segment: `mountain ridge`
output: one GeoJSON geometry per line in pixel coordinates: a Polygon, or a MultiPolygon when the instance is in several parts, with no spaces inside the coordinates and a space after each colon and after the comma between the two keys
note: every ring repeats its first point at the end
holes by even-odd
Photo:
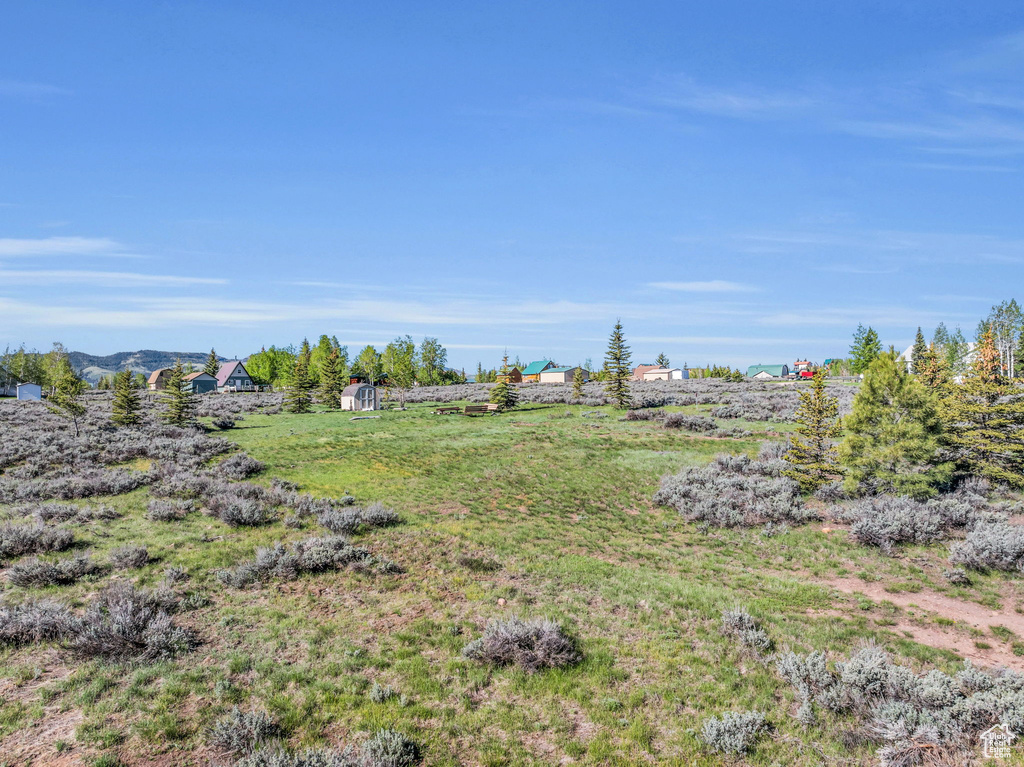
{"type": "MultiPolygon", "coordinates": [[[[89,384],[94,384],[107,375],[129,369],[147,376],[155,370],[173,366],[179,358],[184,365],[189,363],[201,369],[205,364],[210,352],[175,352],[144,349],[143,350],[119,352],[108,355],[92,355],[84,352],[74,351],[67,353],[71,364],[89,384]]],[[[225,357],[217,357],[220,362],[227,361],[225,357]]]]}

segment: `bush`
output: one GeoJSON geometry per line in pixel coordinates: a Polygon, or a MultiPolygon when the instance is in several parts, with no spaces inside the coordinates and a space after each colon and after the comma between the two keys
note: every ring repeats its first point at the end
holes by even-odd
{"type": "Polygon", "coordinates": [[[745,456],[718,455],[709,466],[687,468],[678,474],[663,478],[660,489],[654,495],[655,503],[674,508],[687,519],[698,520],[720,527],[759,526],[769,522],[791,521],[800,523],[816,517],[814,513],[803,506],[799,493],[799,485],[780,475],[786,464],[769,451],[755,461],[745,456]]]}
{"type": "Polygon", "coordinates": [[[978,570],[996,569],[1010,571],[1024,569],[1024,527],[1009,524],[1005,522],[992,522],[978,525],[968,532],[964,541],[952,545],[950,553],[950,561],[954,564],[959,564],[978,570]]]}
{"type": "Polygon", "coordinates": [[[213,426],[221,430],[225,430],[233,428],[236,424],[236,420],[228,416],[222,416],[214,419],[212,422],[213,426]]]}
{"type": "Polygon", "coordinates": [[[135,569],[145,566],[150,560],[148,549],[143,546],[128,545],[112,550],[110,554],[110,561],[113,568],[118,570],[135,569]]]}
{"type": "Polygon", "coordinates": [[[420,752],[415,743],[400,733],[390,730],[380,730],[358,750],[348,745],[342,751],[314,749],[299,753],[286,751],[280,744],[258,750],[237,763],[235,767],[410,767],[420,761],[420,752]]]}
{"type": "Polygon", "coordinates": [[[167,612],[173,604],[163,593],[137,590],[130,583],[114,582],[103,590],[86,611],[70,640],[71,648],[84,657],[101,658],[110,661],[140,660],[149,662],[190,652],[198,643],[195,633],[190,629],[177,626],[167,612]]]}
{"type": "Polygon", "coordinates": [[[401,519],[396,512],[380,503],[375,503],[365,508],[355,508],[342,511],[334,509],[320,513],[317,518],[320,524],[335,533],[348,534],[353,534],[364,528],[375,528],[391,526],[401,523],[401,519]]]}
{"type": "Polygon", "coordinates": [[[693,432],[709,432],[714,431],[718,428],[716,423],[713,419],[701,416],[682,413],[678,412],[674,412],[667,415],[664,419],[663,424],[665,428],[675,428],[693,432]]]}
{"type": "Polygon", "coordinates": [[[0,645],[20,646],[39,642],[63,639],[74,631],[78,622],[76,617],[62,604],[49,600],[29,600],[20,604],[10,605],[0,605],[0,645]]]}
{"type": "MultiPolygon", "coordinates": [[[[652,409],[629,409],[622,420],[629,421],[648,421],[655,420],[663,415],[663,411],[652,409]]],[[[573,411],[566,411],[567,415],[564,417],[571,417],[573,411]]]]}
{"type": "Polygon", "coordinates": [[[207,498],[207,507],[212,515],[231,527],[254,527],[268,524],[276,519],[276,512],[264,505],[260,501],[247,498],[221,494],[207,498]]]}
{"type": "Polygon", "coordinates": [[[749,614],[746,610],[740,607],[736,607],[723,611],[721,618],[721,630],[724,635],[732,638],[759,654],[771,651],[773,643],[766,631],[749,614]]]}
{"type": "Polygon", "coordinates": [[[935,506],[921,503],[905,497],[878,496],[859,501],[848,514],[856,520],[851,528],[851,536],[860,543],[881,548],[885,553],[892,554],[897,543],[927,543],[947,537],[949,527],[935,506]]]}
{"type": "Polygon", "coordinates": [[[148,504],[146,517],[153,521],[165,522],[181,520],[195,508],[193,501],[188,499],[171,500],[153,499],[148,504]]]}
{"type": "Polygon", "coordinates": [[[236,706],[211,726],[208,743],[219,752],[237,757],[251,754],[280,734],[280,730],[276,722],[267,713],[260,711],[243,711],[236,706]]]}
{"type": "Polygon", "coordinates": [[[749,712],[726,712],[721,718],[713,717],[704,722],[701,732],[701,739],[713,752],[732,754],[741,754],[749,751],[769,727],[764,714],[754,711],[749,712]]]}
{"type": "Polygon", "coordinates": [[[487,624],[482,637],[466,645],[462,652],[464,657],[500,666],[515,665],[531,673],[544,668],[556,668],[574,665],[582,659],[575,640],[566,634],[558,624],[544,619],[521,620],[514,616],[508,619],[494,619],[487,624]]]}
{"type": "Polygon", "coordinates": [[[102,568],[91,561],[89,555],[78,555],[51,563],[34,558],[27,559],[10,567],[7,572],[7,578],[10,583],[22,587],[38,587],[52,585],[66,585],[76,582],[79,578],[101,572],[102,568]]]}
{"type": "Polygon", "coordinates": [[[265,465],[242,452],[231,455],[216,466],[216,471],[222,475],[231,479],[242,480],[259,473],[265,469],[265,465]]]}
{"type": "Polygon", "coordinates": [[[925,753],[940,759],[936,764],[966,764],[981,732],[996,723],[1005,723],[1013,730],[1024,725],[1024,675],[1005,669],[982,671],[966,662],[960,672],[951,677],[935,669],[919,675],[906,667],[892,663],[885,652],[875,646],[867,646],[846,660],[835,664],[835,671],[829,669],[823,654],[815,653],[805,656],[788,653],[779,657],[776,668],[779,674],[794,687],[803,702],[798,713],[802,721],[813,720],[813,706],[818,705],[837,714],[849,713],[856,717],[872,740],[884,744],[878,753],[883,764],[919,764],[932,762],[892,761],[897,758],[919,758],[925,753]]]}
{"type": "Polygon", "coordinates": [[[35,525],[28,525],[2,524],[0,528],[0,559],[8,559],[27,554],[63,551],[71,547],[74,541],[73,533],[67,529],[47,527],[41,524],[35,525]]]}
{"type": "Polygon", "coordinates": [[[363,759],[366,767],[410,767],[420,761],[419,749],[415,743],[402,734],[392,730],[382,729],[375,734],[363,747],[363,759]]]}
{"type": "Polygon", "coordinates": [[[369,694],[369,696],[372,702],[379,703],[383,703],[397,696],[395,690],[389,686],[384,686],[374,681],[369,694]]]}
{"type": "Polygon", "coordinates": [[[253,560],[239,565],[234,570],[218,572],[218,578],[226,585],[237,588],[242,588],[253,583],[264,582],[274,579],[291,580],[304,573],[318,572],[361,563],[368,564],[371,559],[369,551],[364,548],[351,546],[347,538],[340,536],[312,537],[292,544],[290,549],[279,543],[270,548],[258,548],[253,560]]]}

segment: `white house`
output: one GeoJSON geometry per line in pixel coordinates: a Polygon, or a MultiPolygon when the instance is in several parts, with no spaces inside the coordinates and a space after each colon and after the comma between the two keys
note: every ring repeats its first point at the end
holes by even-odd
{"type": "MultiPolygon", "coordinates": [[[[539,373],[539,381],[542,383],[572,383],[576,370],[582,368],[574,367],[558,367],[544,370],[539,373]]],[[[584,381],[589,381],[589,371],[582,370],[584,381]]]]}
{"type": "MultiPolygon", "coordinates": [[[[897,357],[897,362],[904,364],[908,372],[912,370],[914,354],[913,353],[913,344],[897,357]]],[[[966,342],[966,350],[963,357],[963,364],[966,366],[973,364],[976,356],[976,348],[977,344],[974,342],[966,342]]]]}
{"type": "Polygon", "coordinates": [[[17,400],[42,400],[42,386],[32,383],[21,383],[16,386],[17,400]]]}
{"type": "Polygon", "coordinates": [[[366,383],[356,383],[345,388],[341,395],[341,409],[352,411],[372,411],[379,409],[379,396],[376,387],[366,383]]]}

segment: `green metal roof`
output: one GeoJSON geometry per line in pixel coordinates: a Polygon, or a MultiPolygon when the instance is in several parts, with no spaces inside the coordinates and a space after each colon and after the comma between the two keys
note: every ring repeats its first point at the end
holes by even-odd
{"type": "Polygon", "coordinates": [[[538,361],[533,361],[521,371],[523,375],[537,375],[549,366],[553,364],[550,360],[542,360],[538,361]]]}
{"type": "Polygon", "coordinates": [[[775,377],[782,377],[787,369],[787,366],[782,364],[777,364],[775,365],[754,365],[749,367],[747,373],[747,377],[752,377],[761,372],[766,372],[775,377]]]}

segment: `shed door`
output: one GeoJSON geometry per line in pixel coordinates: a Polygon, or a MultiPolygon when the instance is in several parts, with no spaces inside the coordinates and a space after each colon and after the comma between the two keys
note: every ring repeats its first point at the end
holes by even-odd
{"type": "Polygon", "coordinates": [[[374,402],[374,391],[369,387],[365,387],[360,389],[358,393],[359,397],[360,407],[361,410],[372,410],[374,402]]]}

